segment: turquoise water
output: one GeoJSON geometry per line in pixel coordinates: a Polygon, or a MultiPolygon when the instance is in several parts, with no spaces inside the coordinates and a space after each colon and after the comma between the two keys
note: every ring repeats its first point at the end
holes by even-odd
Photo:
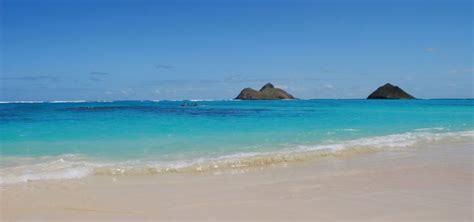
{"type": "Polygon", "coordinates": [[[228,161],[240,161],[244,158],[323,150],[337,150],[364,147],[382,148],[387,147],[407,147],[424,142],[431,142],[440,138],[458,138],[471,139],[474,128],[474,99],[459,100],[311,100],[289,101],[198,101],[199,106],[181,106],[182,101],[139,101],[56,103],[0,103],[0,136],[1,146],[0,175],[3,183],[41,179],[76,178],[92,173],[133,170],[144,167],[148,170],[176,169],[213,164],[228,161]]]}

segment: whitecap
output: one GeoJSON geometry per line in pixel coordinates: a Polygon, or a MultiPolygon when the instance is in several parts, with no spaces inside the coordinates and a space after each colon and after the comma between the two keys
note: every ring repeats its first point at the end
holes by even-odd
{"type": "MultiPolygon", "coordinates": [[[[280,150],[261,152],[239,152],[216,156],[201,157],[171,161],[155,160],[132,160],[117,162],[92,161],[83,156],[77,155],[65,155],[54,157],[30,158],[17,159],[17,166],[9,164],[0,169],[0,184],[7,184],[43,180],[76,179],[85,177],[92,174],[99,175],[151,175],[167,173],[211,171],[256,166],[270,165],[318,158],[330,155],[338,155],[385,150],[425,146],[442,142],[473,141],[474,131],[446,132],[429,132],[416,130],[411,132],[381,136],[368,137],[344,141],[326,141],[312,145],[289,145],[280,150]]],[[[15,161],[15,158],[11,158],[6,161],[15,161]]]]}

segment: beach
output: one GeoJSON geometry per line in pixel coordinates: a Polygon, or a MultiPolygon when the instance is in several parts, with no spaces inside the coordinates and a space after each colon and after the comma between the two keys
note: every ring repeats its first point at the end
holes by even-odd
{"type": "Polygon", "coordinates": [[[428,147],[366,153],[346,156],[329,156],[307,161],[223,171],[211,171],[203,173],[175,173],[151,176],[136,175],[126,176],[94,175],[74,180],[41,181],[3,186],[1,192],[1,221],[154,221],[158,220],[171,221],[200,221],[204,220],[229,221],[379,221],[473,221],[473,142],[464,142],[432,145],[428,147]]]}
{"type": "Polygon", "coordinates": [[[13,103],[1,104],[0,145],[0,209],[2,221],[245,221],[472,221],[473,197],[473,149],[474,143],[473,100],[304,100],[282,101],[198,101],[192,106],[182,106],[183,101],[145,101],[13,103]]]}
{"type": "Polygon", "coordinates": [[[0,221],[327,221],[474,221],[474,67],[472,61],[472,0],[428,1],[363,0],[359,1],[228,0],[138,0],[0,0],[0,221]]]}

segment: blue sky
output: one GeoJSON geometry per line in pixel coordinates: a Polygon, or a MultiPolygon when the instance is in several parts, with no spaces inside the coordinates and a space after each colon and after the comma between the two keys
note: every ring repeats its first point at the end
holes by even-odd
{"type": "Polygon", "coordinates": [[[260,88],[264,83],[271,82],[300,98],[364,98],[380,85],[390,82],[421,98],[434,98],[473,97],[473,77],[472,2],[468,0],[423,1],[419,0],[370,1],[330,0],[297,1],[243,0],[162,1],[139,0],[1,0],[0,100],[83,100],[174,99],[232,99],[245,87],[260,88]]]}

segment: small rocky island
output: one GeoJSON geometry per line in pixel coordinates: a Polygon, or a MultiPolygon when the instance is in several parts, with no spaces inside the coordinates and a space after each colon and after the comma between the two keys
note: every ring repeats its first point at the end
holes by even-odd
{"type": "Polygon", "coordinates": [[[397,86],[395,86],[389,83],[386,83],[386,84],[380,87],[367,97],[367,99],[414,99],[416,98],[407,93],[403,90],[397,86]]]}
{"type": "Polygon", "coordinates": [[[247,88],[243,89],[240,93],[235,99],[244,100],[293,100],[297,99],[282,89],[276,88],[270,83],[266,83],[259,91],[257,91],[251,88],[247,88]]]}

